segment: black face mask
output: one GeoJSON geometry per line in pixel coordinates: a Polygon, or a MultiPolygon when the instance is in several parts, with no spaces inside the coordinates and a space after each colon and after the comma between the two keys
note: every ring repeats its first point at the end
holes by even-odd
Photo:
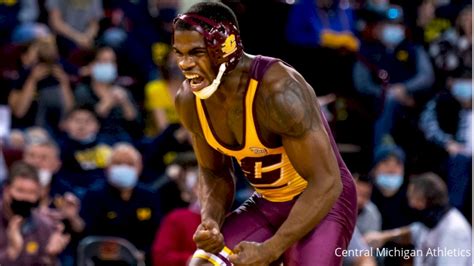
{"type": "Polygon", "coordinates": [[[13,214],[21,216],[25,218],[29,217],[31,214],[31,210],[39,205],[39,201],[34,202],[18,200],[12,198],[11,202],[10,207],[13,213],[13,214]]]}
{"type": "Polygon", "coordinates": [[[416,213],[415,219],[423,224],[430,229],[435,227],[449,210],[450,210],[450,206],[435,206],[437,207],[432,207],[422,210],[417,210],[416,213]]]}

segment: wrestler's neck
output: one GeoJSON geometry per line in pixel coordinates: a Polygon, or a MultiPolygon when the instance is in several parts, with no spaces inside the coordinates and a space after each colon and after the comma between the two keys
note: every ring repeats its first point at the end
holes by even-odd
{"type": "Polygon", "coordinates": [[[215,93],[214,93],[216,97],[210,97],[221,100],[234,97],[236,95],[240,95],[239,90],[242,88],[239,86],[242,75],[247,75],[250,69],[251,64],[255,56],[245,53],[244,53],[239,63],[234,70],[229,73],[225,74],[222,78],[221,84],[215,93]]]}

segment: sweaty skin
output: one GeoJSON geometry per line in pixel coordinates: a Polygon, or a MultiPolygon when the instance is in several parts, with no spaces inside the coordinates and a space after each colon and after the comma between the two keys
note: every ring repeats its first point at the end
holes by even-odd
{"type": "MultiPolygon", "coordinates": [[[[272,65],[266,73],[257,91],[255,100],[256,112],[256,123],[264,142],[276,147],[282,144],[294,168],[308,183],[306,190],[299,196],[288,217],[272,238],[262,243],[243,242],[234,248],[235,255],[230,257],[233,263],[240,264],[265,265],[277,259],[292,245],[314,228],[326,216],[342,191],[342,184],[338,165],[322,120],[321,112],[314,91],[295,70],[279,62],[272,65]]],[[[192,133],[194,150],[198,160],[200,172],[199,179],[199,197],[202,208],[201,213],[203,221],[194,238],[198,247],[215,254],[223,245],[223,239],[216,229],[222,225],[232,203],[235,191],[234,179],[232,173],[231,158],[220,153],[208,145],[201,129],[196,111],[194,96],[189,85],[189,81],[185,79],[176,98],[177,111],[184,126],[192,133]]],[[[240,146],[243,141],[243,126],[244,120],[242,103],[247,82],[250,64],[254,56],[245,54],[236,69],[225,75],[218,90],[204,102],[209,115],[209,121],[221,141],[230,146],[240,146]]],[[[197,31],[175,31],[174,40],[174,48],[177,54],[178,63],[183,73],[198,73],[206,79],[205,83],[210,83],[215,77],[215,69],[207,54],[203,37],[197,31]]]]}

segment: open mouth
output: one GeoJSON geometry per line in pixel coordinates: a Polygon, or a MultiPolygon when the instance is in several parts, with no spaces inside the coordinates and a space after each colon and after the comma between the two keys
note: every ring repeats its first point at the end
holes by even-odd
{"type": "Polygon", "coordinates": [[[196,74],[188,74],[190,75],[185,75],[186,79],[188,80],[192,90],[194,91],[198,91],[207,86],[208,85],[204,78],[196,74]]]}

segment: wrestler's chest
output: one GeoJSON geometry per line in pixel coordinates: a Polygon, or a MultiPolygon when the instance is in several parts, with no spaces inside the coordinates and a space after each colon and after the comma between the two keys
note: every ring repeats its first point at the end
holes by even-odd
{"type": "Polygon", "coordinates": [[[221,106],[221,107],[209,110],[208,114],[211,128],[213,132],[219,140],[230,146],[239,146],[243,145],[244,139],[244,128],[245,122],[244,109],[242,105],[235,104],[237,105],[225,106],[221,106]]]}

